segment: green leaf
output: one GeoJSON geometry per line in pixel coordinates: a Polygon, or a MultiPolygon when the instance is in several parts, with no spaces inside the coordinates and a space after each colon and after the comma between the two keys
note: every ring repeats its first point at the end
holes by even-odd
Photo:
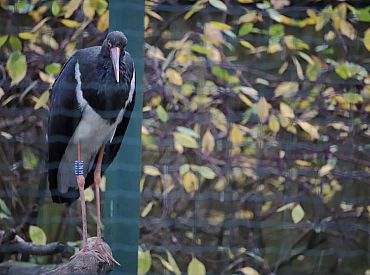
{"type": "Polygon", "coordinates": [[[370,6],[368,6],[366,7],[361,9],[357,9],[355,13],[356,18],[357,17],[359,21],[366,22],[370,22],[370,6]]]}
{"type": "Polygon", "coordinates": [[[309,63],[306,68],[306,75],[310,81],[316,81],[318,77],[319,74],[322,70],[321,66],[319,62],[312,62],[314,63],[309,63]]]}
{"type": "Polygon", "coordinates": [[[222,1],[218,0],[209,0],[209,3],[216,8],[221,10],[223,11],[227,11],[227,7],[222,1]]]}
{"type": "Polygon", "coordinates": [[[50,75],[54,74],[58,74],[60,72],[61,68],[61,64],[57,63],[52,63],[47,65],[46,64],[45,69],[46,73],[50,75]]]}
{"type": "Polygon", "coordinates": [[[295,224],[298,223],[304,218],[305,214],[304,210],[303,209],[300,204],[297,204],[292,210],[291,215],[292,219],[295,224]]]}
{"type": "Polygon", "coordinates": [[[184,164],[182,165],[181,165],[179,169],[179,173],[182,175],[189,171],[190,169],[190,165],[188,164],[184,164]]]}
{"type": "Polygon", "coordinates": [[[369,52],[370,50],[370,28],[369,28],[365,31],[364,36],[364,37],[363,41],[364,45],[369,52]]]}
{"type": "Polygon", "coordinates": [[[152,261],[151,255],[149,250],[145,251],[139,246],[138,255],[138,274],[144,274],[146,273],[150,270],[152,261]]]}
{"type": "Polygon", "coordinates": [[[211,70],[213,74],[222,80],[227,81],[229,80],[230,76],[227,70],[220,68],[222,67],[217,66],[213,66],[211,70]]]}
{"type": "Polygon", "coordinates": [[[246,23],[244,24],[243,24],[239,31],[239,36],[242,36],[247,34],[251,32],[253,28],[253,23],[246,23]]]}
{"type": "Polygon", "coordinates": [[[25,76],[27,71],[27,66],[26,59],[25,55],[18,51],[11,53],[8,59],[6,66],[8,72],[12,80],[11,85],[15,85],[19,83],[25,76]]]}
{"type": "Polygon", "coordinates": [[[58,15],[60,11],[60,7],[58,3],[56,2],[58,1],[53,1],[51,11],[52,9],[52,12],[53,16],[57,16],[58,15]]]}
{"type": "Polygon", "coordinates": [[[6,42],[8,38],[8,35],[3,35],[1,36],[0,37],[0,47],[4,45],[6,42]]]}
{"type": "Polygon", "coordinates": [[[168,114],[164,108],[160,105],[156,108],[157,115],[159,119],[163,122],[167,122],[169,118],[168,114]]]}
{"type": "Polygon", "coordinates": [[[5,201],[0,198],[0,210],[5,214],[8,216],[11,216],[11,213],[9,209],[5,203],[5,201]]]}
{"type": "Polygon", "coordinates": [[[29,235],[33,243],[41,245],[45,245],[47,240],[46,234],[44,232],[40,227],[36,226],[30,225],[29,230],[29,235]]]}
{"type": "Polygon", "coordinates": [[[211,53],[210,49],[205,48],[205,47],[198,44],[194,44],[191,48],[191,50],[200,54],[202,54],[207,55],[211,53]]]}
{"type": "Polygon", "coordinates": [[[346,79],[351,78],[355,76],[357,76],[357,78],[362,79],[367,76],[367,70],[362,67],[361,66],[351,62],[343,62],[336,66],[335,71],[341,78],[346,79]]]}
{"type": "Polygon", "coordinates": [[[362,102],[363,102],[363,100],[362,96],[356,93],[350,92],[349,93],[345,93],[343,96],[346,101],[348,101],[348,103],[355,104],[362,102]]]}
{"type": "Polygon", "coordinates": [[[181,133],[175,132],[174,134],[173,132],[174,138],[175,143],[177,143],[185,147],[190,148],[198,148],[198,144],[196,140],[192,137],[185,135],[181,133]]]}
{"type": "Polygon", "coordinates": [[[271,38],[275,38],[276,39],[281,38],[285,35],[284,26],[280,24],[276,24],[274,25],[273,25],[269,28],[268,33],[271,38]]]}
{"type": "Polygon", "coordinates": [[[206,273],[206,269],[203,263],[200,261],[195,257],[194,256],[188,266],[187,271],[188,275],[205,275],[206,273]]]}
{"type": "Polygon", "coordinates": [[[50,94],[48,90],[46,91],[38,98],[34,107],[34,110],[37,110],[43,107],[48,103],[49,97],[50,94]]]}
{"type": "Polygon", "coordinates": [[[197,12],[201,10],[205,7],[204,1],[197,1],[187,13],[185,14],[184,19],[187,20],[193,15],[197,12]]]}
{"type": "Polygon", "coordinates": [[[23,168],[26,170],[31,170],[36,167],[39,162],[39,159],[37,155],[33,152],[31,148],[27,147],[25,147],[22,151],[23,168]]]}
{"type": "Polygon", "coordinates": [[[199,138],[200,137],[198,133],[191,129],[186,127],[180,126],[176,127],[176,129],[177,131],[186,135],[191,136],[195,138],[199,138]]]}
{"type": "Polygon", "coordinates": [[[216,177],[216,173],[210,168],[205,166],[201,166],[196,169],[201,175],[202,176],[207,179],[214,179],[216,177]]]}
{"type": "Polygon", "coordinates": [[[22,50],[22,44],[20,39],[14,36],[10,36],[9,41],[13,52],[20,51],[22,50]]]}

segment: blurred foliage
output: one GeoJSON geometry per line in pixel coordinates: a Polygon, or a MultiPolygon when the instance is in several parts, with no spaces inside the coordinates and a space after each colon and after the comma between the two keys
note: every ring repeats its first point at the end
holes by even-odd
{"type": "Polygon", "coordinates": [[[368,189],[370,141],[369,116],[370,109],[369,42],[370,6],[358,1],[311,1],[277,0],[265,1],[242,0],[152,1],[146,2],[145,31],[145,78],[143,142],[142,213],[140,264],[142,273],[166,270],[178,274],[179,270],[193,274],[213,273],[218,274],[364,274],[367,268],[369,197],[368,189]]]}
{"type": "MultiPolygon", "coordinates": [[[[367,268],[369,197],[369,145],[370,79],[369,74],[370,28],[370,7],[359,1],[238,0],[152,1],[146,2],[145,31],[145,65],[144,124],[142,128],[143,152],[143,175],[140,185],[142,199],[139,259],[139,273],[158,272],[201,274],[207,272],[231,274],[364,274],[367,268]]],[[[25,240],[42,243],[58,240],[75,247],[80,235],[80,213],[76,206],[52,205],[48,196],[44,170],[46,121],[50,88],[65,61],[78,49],[94,45],[100,45],[106,34],[109,14],[106,0],[44,1],[20,1],[0,0],[0,170],[0,230],[14,228],[25,240]]],[[[18,259],[44,263],[56,260],[22,255],[18,259]]],[[[85,195],[89,202],[94,201],[94,193],[90,187],[85,195]]],[[[89,233],[95,232],[95,224],[90,222],[89,233]]],[[[89,211],[89,220],[95,220],[94,211],[89,211]]],[[[88,210],[93,210],[94,204],[88,202],[88,210]]]]}
{"type": "MultiPolygon", "coordinates": [[[[78,49],[101,44],[105,37],[109,26],[108,1],[101,0],[44,1],[44,0],[20,1],[0,0],[0,143],[0,231],[14,229],[23,239],[39,244],[55,241],[63,241],[74,247],[80,238],[80,217],[78,208],[74,205],[68,209],[66,205],[52,204],[45,179],[46,134],[47,116],[50,88],[66,60],[78,49]],[[75,217],[76,221],[70,220],[65,217],[75,217]]],[[[26,255],[19,255],[13,258],[42,263],[56,261],[51,257],[30,257],[26,255]]],[[[94,200],[94,192],[89,187],[86,191],[86,198],[90,202],[94,200]]],[[[95,232],[95,225],[91,222],[89,232],[95,232]]],[[[1,259],[7,260],[10,255],[0,255],[1,259]]],[[[95,208],[94,203],[88,203],[88,208],[95,208]]],[[[93,216],[96,211],[89,211],[93,216]]],[[[105,186],[105,180],[102,186],[103,191],[105,186]]]]}

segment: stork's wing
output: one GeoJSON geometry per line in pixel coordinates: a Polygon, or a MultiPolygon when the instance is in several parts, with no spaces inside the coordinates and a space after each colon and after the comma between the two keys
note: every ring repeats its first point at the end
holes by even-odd
{"type": "Polygon", "coordinates": [[[82,113],[79,107],[75,92],[77,83],[75,76],[75,65],[77,60],[77,56],[72,56],[64,66],[61,71],[52,88],[51,108],[49,113],[48,132],[48,176],[49,186],[52,196],[53,201],[59,203],[72,201],[78,198],[79,195],[78,190],[71,189],[66,193],[61,194],[58,190],[58,184],[57,180],[58,176],[58,167],[70,140],[77,126],[81,119],[82,113]]]}

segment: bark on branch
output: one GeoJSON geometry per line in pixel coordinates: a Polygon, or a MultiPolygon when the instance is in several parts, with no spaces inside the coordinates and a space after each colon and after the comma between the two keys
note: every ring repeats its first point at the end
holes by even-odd
{"type": "MultiPolygon", "coordinates": [[[[110,262],[103,261],[91,252],[87,252],[78,254],[66,263],[55,265],[38,265],[29,263],[9,261],[0,264],[0,274],[15,274],[19,275],[38,274],[52,275],[83,274],[107,274],[113,269],[113,263],[109,261],[110,262]]],[[[36,255],[49,255],[60,252],[65,251],[65,246],[60,243],[52,243],[45,245],[37,245],[24,242],[18,242],[18,243],[3,245],[0,246],[0,253],[26,253],[36,255]]],[[[88,246],[90,250],[95,242],[95,238],[88,238],[88,246]]],[[[107,243],[103,243],[104,250],[111,254],[111,250],[107,243]]]]}

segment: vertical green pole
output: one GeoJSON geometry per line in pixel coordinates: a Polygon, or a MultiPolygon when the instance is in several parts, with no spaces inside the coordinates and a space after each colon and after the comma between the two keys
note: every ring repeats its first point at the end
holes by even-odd
{"type": "Polygon", "coordinates": [[[139,233],[139,211],[140,193],[139,186],[141,171],[141,135],[142,113],[143,85],[143,73],[144,21],[144,0],[109,0],[110,22],[110,31],[116,30],[124,32],[128,39],[127,51],[130,52],[135,64],[136,76],[136,101],[129,125],[119,152],[115,160],[107,172],[107,182],[104,205],[104,237],[111,247],[113,252],[113,256],[119,261],[122,266],[114,268],[113,274],[137,274],[138,239],[139,233]]]}

